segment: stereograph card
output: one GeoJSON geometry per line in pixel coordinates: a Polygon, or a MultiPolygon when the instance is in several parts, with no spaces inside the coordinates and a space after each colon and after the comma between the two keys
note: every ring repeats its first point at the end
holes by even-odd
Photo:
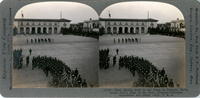
{"type": "Polygon", "coordinates": [[[0,74],[1,78],[0,85],[0,92],[3,97],[197,97],[200,92],[199,75],[200,47],[199,49],[200,25],[200,3],[195,0],[103,0],[61,0],[57,1],[49,0],[3,0],[0,4],[0,63],[0,74]]]}

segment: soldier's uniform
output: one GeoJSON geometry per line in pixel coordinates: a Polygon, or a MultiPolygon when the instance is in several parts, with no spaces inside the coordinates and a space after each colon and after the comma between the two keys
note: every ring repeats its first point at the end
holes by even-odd
{"type": "Polygon", "coordinates": [[[118,56],[119,49],[117,47],[116,52],[118,56]]]}
{"type": "Polygon", "coordinates": [[[165,86],[167,86],[168,80],[167,74],[166,76],[165,74],[164,80],[165,86]]]}
{"type": "Polygon", "coordinates": [[[174,85],[172,79],[170,79],[170,81],[168,85],[170,87],[174,87],[174,85]]]}
{"type": "Polygon", "coordinates": [[[31,49],[30,49],[29,48],[30,56],[32,51],[31,49]]]}
{"type": "Polygon", "coordinates": [[[76,67],[75,73],[75,77],[79,76],[78,75],[78,71],[76,67]]]}
{"type": "Polygon", "coordinates": [[[80,76],[80,74],[77,79],[79,86],[81,86],[82,80],[80,76]]]}
{"type": "Polygon", "coordinates": [[[29,64],[29,56],[27,56],[26,61],[27,64],[25,65],[28,66],[29,64]]]}
{"type": "Polygon", "coordinates": [[[85,79],[84,80],[82,84],[83,89],[84,88],[87,87],[87,83],[85,79]]]}

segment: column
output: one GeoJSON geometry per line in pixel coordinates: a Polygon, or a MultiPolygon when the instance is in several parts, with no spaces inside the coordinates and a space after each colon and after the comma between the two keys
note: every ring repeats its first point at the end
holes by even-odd
{"type": "Polygon", "coordinates": [[[116,32],[118,35],[119,31],[118,33],[119,29],[118,31],[119,27],[116,27],[116,32]]]}
{"type": "Polygon", "coordinates": [[[122,27],[122,34],[124,34],[124,27],[122,27]]]}
{"type": "Polygon", "coordinates": [[[128,27],[128,31],[130,35],[130,31],[131,27],[128,27]]]}
{"type": "Polygon", "coordinates": [[[35,27],[35,32],[37,35],[37,27],[35,27]]]}
{"type": "Polygon", "coordinates": [[[46,26],[46,30],[47,34],[49,34],[48,30],[50,29],[47,27],[46,26]]]}
{"type": "Polygon", "coordinates": [[[113,27],[109,27],[111,28],[111,32],[113,35],[113,27]]]}
{"type": "Polygon", "coordinates": [[[54,34],[54,28],[52,26],[52,34],[54,34]]]}

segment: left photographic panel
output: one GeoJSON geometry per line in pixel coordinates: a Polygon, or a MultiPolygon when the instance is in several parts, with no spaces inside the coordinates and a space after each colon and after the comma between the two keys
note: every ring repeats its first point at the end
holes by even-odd
{"type": "Polygon", "coordinates": [[[98,52],[99,48],[98,37],[98,16],[96,12],[90,7],[84,4],[72,2],[41,2],[27,5],[23,7],[16,13],[13,26],[13,88],[85,88],[98,87],[98,52]]]}

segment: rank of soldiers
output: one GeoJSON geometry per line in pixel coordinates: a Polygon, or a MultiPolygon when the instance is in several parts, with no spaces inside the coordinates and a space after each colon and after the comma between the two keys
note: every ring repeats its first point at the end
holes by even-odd
{"type": "Polygon", "coordinates": [[[29,43],[30,40],[30,43],[46,43],[51,42],[49,43],[54,42],[54,38],[32,38],[34,39],[30,38],[32,39],[27,39],[27,43],[29,43]]]}
{"type": "Polygon", "coordinates": [[[174,87],[174,83],[173,82],[171,78],[170,80],[170,82],[165,72],[164,67],[163,69],[158,71],[157,67],[152,64],[152,63],[145,59],[141,57],[135,56],[125,56],[121,57],[120,55],[119,62],[119,71],[122,67],[123,68],[129,69],[131,73],[132,73],[134,77],[136,71],[139,77],[138,81],[134,82],[134,87],[174,87]]]}
{"type": "Polygon", "coordinates": [[[22,50],[23,49],[16,49],[18,50],[15,49],[13,53],[13,57],[14,57],[13,61],[14,65],[13,63],[14,67],[14,68],[21,69],[23,64],[22,50]]]}
{"type": "Polygon", "coordinates": [[[33,57],[32,62],[32,70],[34,70],[36,68],[43,70],[43,71],[46,75],[47,78],[48,76],[49,71],[53,77],[53,83],[54,85],[64,83],[66,84],[65,87],[67,86],[68,87],[87,87],[87,85],[86,80],[82,81],[81,75],[79,73],[77,67],[76,70],[71,70],[70,67],[60,60],[56,58],[44,56],[36,56],[38,57],[33,57]],[[70,78],[71,76],[71,80],[70,78]],[[60,81],[62,82],[59,82],[60,81]]]}
{"type": "Polygon", "coordinates": [[[109,67],[109,63],[110,59],[109,54],[109,49],[103,49],[99,50],[99,68],[102,69],[108,69],[109,67]]]}
{"type": "Polygon", "coordinates": [[[128,43],[141,42],[141,38],[120,38],[122,39],[118,38],[119,39],[115,38],[117,39],[114,38],[114,43],[118,42],[118,43],[122,42],[120,43],[128,43]]]}

